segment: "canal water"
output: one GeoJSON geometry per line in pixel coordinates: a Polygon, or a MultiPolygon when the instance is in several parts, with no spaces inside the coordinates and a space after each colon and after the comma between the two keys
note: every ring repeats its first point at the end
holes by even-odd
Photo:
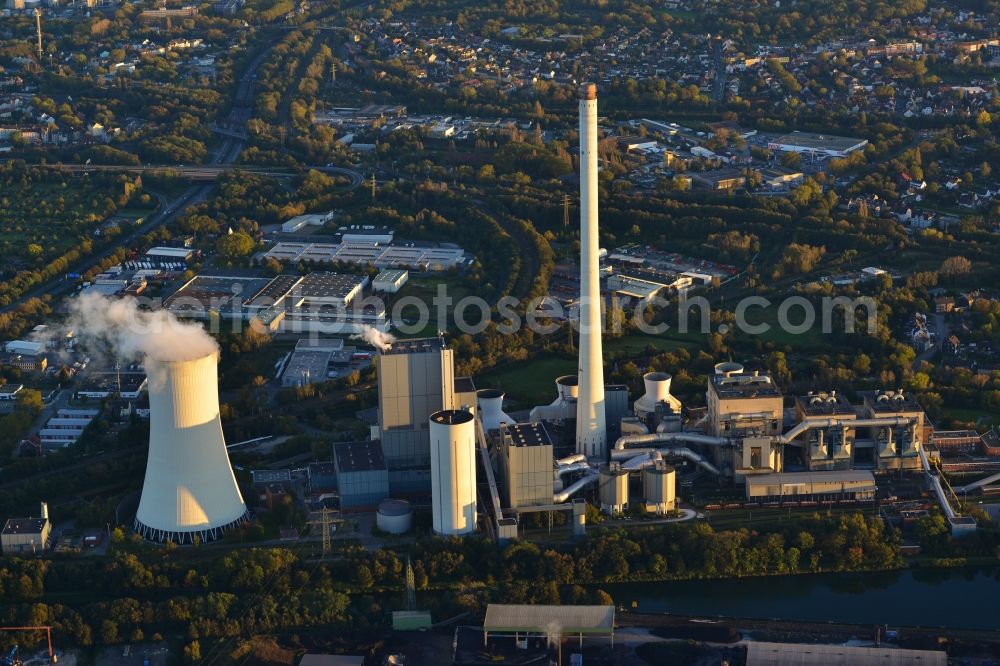
{"type": "Polygon", "coordinates": [[[634,612],[797,620],[899,626],[942,627],[1000,631],[1000,566],[956,569],[912,569],[882,572],[811,574],[733,579],[676,581],[601,585],[612,597],[616,604],[634,612]]]}

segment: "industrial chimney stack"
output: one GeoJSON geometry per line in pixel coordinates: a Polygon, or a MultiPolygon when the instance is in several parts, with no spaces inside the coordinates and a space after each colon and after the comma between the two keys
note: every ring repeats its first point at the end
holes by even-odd
{"type": "Polygon", "coordinates": [[[595,84],[585,83],[580,87],[579,104],[580,200],[581,227],[580,292],[579,319],[580,323],[579,346],[576,450],[589,458],[605,460],[607,456],[607,441],[602,346],[602,323],[599,267],[597,125],[597,96],[595,84]]]}

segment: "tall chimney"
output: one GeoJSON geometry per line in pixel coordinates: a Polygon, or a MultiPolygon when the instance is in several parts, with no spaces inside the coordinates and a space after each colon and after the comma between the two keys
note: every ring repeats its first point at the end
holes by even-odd
{"type": "Polygon", "coordinates": [[[599,269],[597,125],[597,95],[595,83],[586,83],[581,86],[579,96],[580,206],[581,223],[580,292],[579,318],[580,317],[576,451],[590,458],[605,460],[607,456],[607,442],[602,347],[602,320],[599,269]]]}

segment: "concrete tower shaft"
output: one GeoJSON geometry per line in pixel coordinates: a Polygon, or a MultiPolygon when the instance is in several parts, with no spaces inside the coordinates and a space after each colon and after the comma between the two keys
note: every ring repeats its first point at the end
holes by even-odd
{"type": "Polygon", "coordinates": [[[581,247],[580,268],[580,324],[578,378],[579,382],[577,412],[576,450],[590,458],[605,460],[607,456],[607,443],[602,346],[602,319],[599,268],[597,95],[595,84],[585,83],[580,87],[579,104],[579,120],[581,247]]]}

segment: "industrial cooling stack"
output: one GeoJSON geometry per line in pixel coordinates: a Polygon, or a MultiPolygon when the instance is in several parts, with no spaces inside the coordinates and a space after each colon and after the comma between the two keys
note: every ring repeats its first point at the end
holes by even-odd
{"type": "Polygon", "coordinates": [[[462,410],[444,410],[432,414],[429,419],[432,487],[432,519],[434,532],[443,535],[465,535],[476,530],[476,436],[474,416],[471,412],[462,410]]]}
{"type": "Polygon", "coordinates": [[[217,373],[218,351],[195,359],[166,361],[146,358],[146,368],[149,378],[150,420],[150,441],[146,473],[134,529],[146,539],[162,542],[192,543],[217,539],[228,529],[246,520],[248,513],[230,465],[220,421],[217,373]]]}
{"type": "Polygon", "coordinates": [[[602,349],[602,319],[599,269],[597,96],[595,84],[587,83],[580,88],[579,111],[580,194],[581,233],[579,332],[578,395],[576,429],[576,451],[585,455],[590,459],[606,460],[608,456],[602,349]]]}

